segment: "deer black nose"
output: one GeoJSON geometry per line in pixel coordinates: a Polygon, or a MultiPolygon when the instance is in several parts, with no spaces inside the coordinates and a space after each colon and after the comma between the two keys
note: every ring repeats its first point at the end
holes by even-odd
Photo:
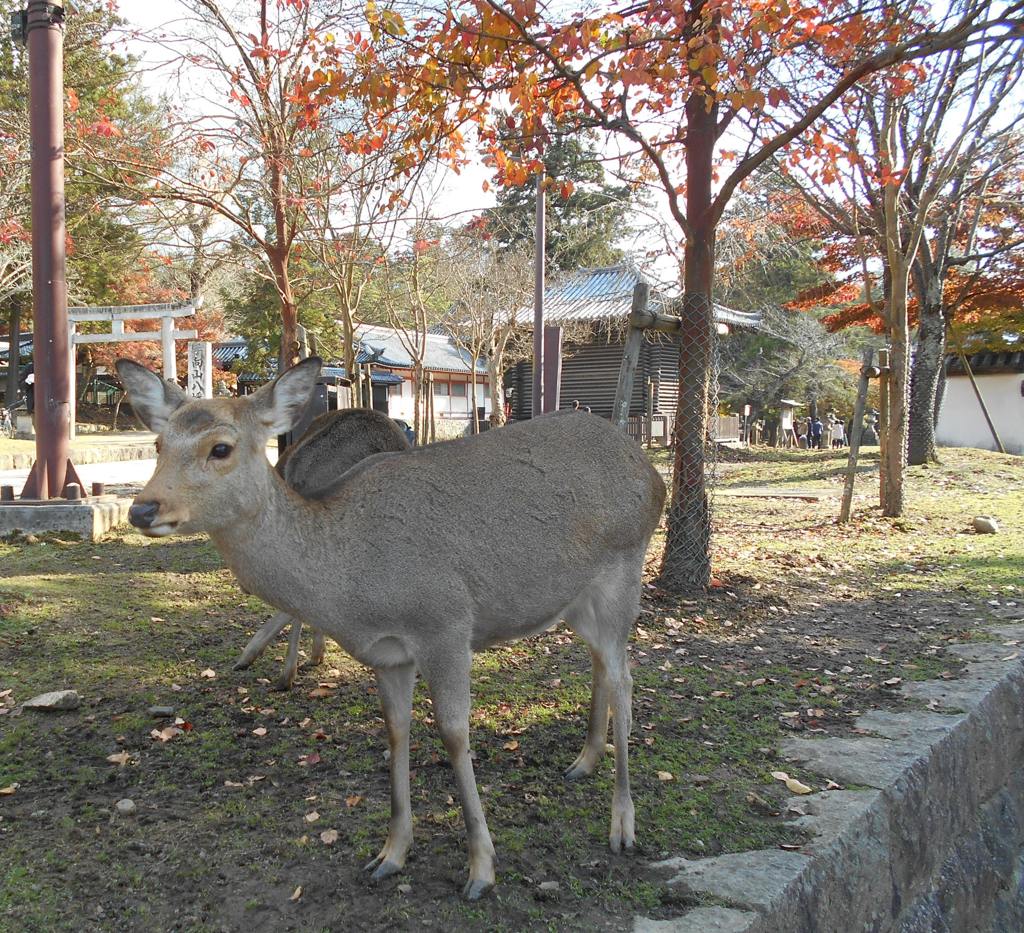
{"type": "Polygon", "coordinates": [[[129,509],[129,521],[134,527],[141,528],[147,528],[152,525],[159,509],[159,502],[136,502],[129,509]]]}

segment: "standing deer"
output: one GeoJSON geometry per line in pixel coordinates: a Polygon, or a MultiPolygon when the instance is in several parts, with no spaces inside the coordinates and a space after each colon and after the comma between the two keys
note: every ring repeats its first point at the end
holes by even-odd
{"type": "Polygon", "coordinates": [[[375,673],[390,745],[391,815],[385,846],[367,867],[376,881],[402,870],[412,839],[408,737],[416,671],[427,681],[437,727],[452,764],[465,822],[469,852],[469,874],[463,896],[476,900],[494,885],[494,851],[475,781],[469,746],[470,672],[473,651],[545,631],[563,619],[588,645],[594,662],[589,724],[583,749],[566,773],[571,780],[593,773],[605,750],[610,709],[613,725],[615,773],[609,841],[614,853],[635,845],[634,812],[627,771],[632,692],[626,645],[637,616],[646,548],[662,512],[666,488],[638,445],[601,418],[571,413],[554,414],[461,440],[418,448],[401,455],[374,455],[347,472],[325,500],[304,500],[272,469],[263,452],[267,439],[292,427],[308,402],[322,362],[312,356],[247,398],[189,401],[181,390],[135,363],[121,359],[117,369],[142,420],[160,436],[157,469],[130,509],[130,522],[151,537],[206,531],[242,586],[288,614],[321,629],[375,673]]]}
{"type": "MultiPolygon", "coordinates": [[[[411,447],[406,436],[396,423],[382,413],[367,409],[346,409],[324,414],[314,419],[301,437],[287,448],[278,459],[275,468],[289,486],[306,499],[324,499],[340,476],[362,459],[375,453],[404,451],[411,447]]],[[[276,685],[279,690],[290,690],[297,672],[302,622],[278,611],[253,636],[233,666],[237,670],[248,668],[287,625],[291,625],[287,655],[276,685]]],[[[311,662],[318,665],[323,659],[325,644],[323,632],[314,629],[311,662]]]]}

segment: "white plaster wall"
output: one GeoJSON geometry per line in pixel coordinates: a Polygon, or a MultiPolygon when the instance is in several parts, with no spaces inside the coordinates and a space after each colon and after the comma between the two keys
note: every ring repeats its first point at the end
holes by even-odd
{"type": "MultiPolygon", "coordinates": [[[[941,446],[972,447],[995,450],[995,444],[968,377],[964,375],[947,377],[944,399],[936,430],[936,441],[941,446]]],[[[1024,454],[1024,396],[1021,389],[1024,378],[1023,373],[1007,374],[979,374],[976,379],[990,415],[1006,451],[1015,454],[1024,454]]]]}

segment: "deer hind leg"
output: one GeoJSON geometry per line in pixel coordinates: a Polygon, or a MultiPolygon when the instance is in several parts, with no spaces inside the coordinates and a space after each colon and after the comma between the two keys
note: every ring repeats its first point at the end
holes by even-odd
{"type": "Polygon", "coordinates": [[[326,646],[324,633],[318,629],[313,629],[313,641],[312,652],[310,662],[313,665],[319,665],[324,661],[326,646]]]}
{"type": "Polygon", "coordinates": [[[292,620],[288,614],[280,611],[272,616],[253,636],[233,666],[236,671],[247,668],[265,651],[267,647],[292,620]]]}
{"type": "Polygon", "coordinates": [[[365,866],[365,871],[373,871],[372,880],[379,881],[399,872],[404,866],[412,838],[412,823],[409,778],[409,738],[416,667],[411,664],[399,667],[375,670],[379,695],[388,734],[390,757],[391,814],[387,839],[379,854],[365,866]]]}
{"type": "Polygon", "coordinates": [[[592,774],[603,757],[606,749],[610,706],[610,694],[605,670],[600,655],[592,651],[592,689],[587,733],[583,749],[574,761],[565,772],[565,779],[570,780],[577,780],[592,774]]]}
{"type": "Polygon", "coordinates": [[[607,729],[607,707],[611,710],[615,756],[615,776],[609,844],[614,853],[633,848],[635,841],[635,818],[630,789],[628,762],[628,746],[632,723],[632,679],[629,669],[627,644],[637,616],[640,593],[640,574],[624,565],[622,573],[604,575],[600,584],[595,584],[577,599],[566,613],[566,621],[589,646],[594,662],[594,691],[592,695],[590,724],[583,751],[569,771],[572,778],[580,764],[579,773],[586,774],[587,765],[592,771],[603,753],[607,729]]]}
{"type": "Polygon", "coordinates": [[[452,764],[465,822],[469,852],[469,877],[463,889],[463,896],[469,900],[477,900],[494,886],[494,849],[479,796],[470,754],[469,735],[471,655],[466,649],[455,648],[449,652],[436,654],[428,664],[421,664],[420,669],[428,683],[436,723],[452,764]]]}
{"type": "Polygon", "coordinates": [[[275,685],[275,689],[283,691],[290,690],[296,677],[298,666],[298,658],[302,628],[302,622],[298,619],[293,619],[289,636],[288,649],[282,670],[275,685]]]}

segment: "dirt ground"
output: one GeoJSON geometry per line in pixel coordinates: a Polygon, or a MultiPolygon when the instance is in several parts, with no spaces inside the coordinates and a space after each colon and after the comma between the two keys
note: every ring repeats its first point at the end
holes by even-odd
{"type": "Polygon", "coordinates": [[[848,733],[858,713],[900,703],[895,689],[905,679],[958,676],[959,666],[943,647],[951,640],[986,639],[986,622],[1024,618],[1024,462],[984,452],[944,451],[942,465],[911,469],[908,515],[884,520],[871,505],[877,458],[867,457],[859,481],[854,523],[836,527],[842,453],[822,452],[739,454],[718,465],[714,550],[715,584],[707,598],[680,601],[653,583],[656,546],[634,644],[635,720],[631,753],[639,851],[612,857],[606,846],[611,790],[610,755],[594,779],[569,785],[560,776],[582,745],[589,691],[589,659],[564,630],[479,655],[474,672],[473,741],[478,781],[498,855],[498,886],[486,900],[470,906],[457,897],[465,874],[464,834],[451,778],[421,687],[417,691],[412,751],[415,844],[405,874],[374,887],[360,870],[384,840],[388,814],[386,743],[371,675],[334,648],[321,668],[304,667],[292,693],[271,690],[284,644],[246,671],[232,671],[232,660],[268,612],[262,602],[242,595],[208,543],[200,539],[153,541],[122,531],[97,544],[48,537],[0,544],[0,931],[123,930],[230,931],[425,929],[468,930],[629,929],[633,915],[672,917],[688,905],[671,901],[650,861],[669,855],[701,855],[802,842],[778,810],[786,790],[770,777],[780,766],[816,787],[821,782],[784,765],[775,751],[783,735],[848,733]],[[80,691],[82,707],[58,714],[21,710],[19,704],[39,692],[68,687],[80,691]],[[993,514],[1002,526],[998,535],[975,535],[970,519],[993,514]],[[153,716],[152,706],[172,707],[181,731],[162,732],[176,721],[153,716]],[[116,803],[132,799],[135,813],[120,816],[116,803]]]}

